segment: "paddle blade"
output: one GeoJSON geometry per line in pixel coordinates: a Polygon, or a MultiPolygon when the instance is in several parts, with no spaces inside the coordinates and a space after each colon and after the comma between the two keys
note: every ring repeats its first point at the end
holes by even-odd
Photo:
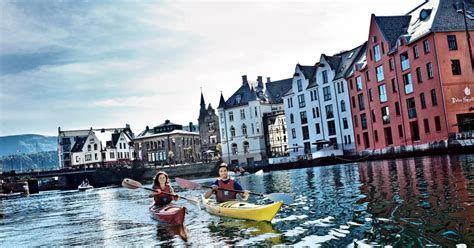
{"type": "Polygon", "coordinates": [[[127,178],[125,178],[122,182],[122,186],[129,189],[136,189],[141,188],[143,187],[141,183],[137,181],[127,178]]]}
{"type": "Polygon", "coordinates": [[[272,194],[265,195],[264,194],[265,198],[269,199],[275,202],[280,201],[287,205],[291,204],[293,201],[293,197],[287,194],[281,193],[270,193],[272,194]]]}
{"type": "Polygon", "coordinates": [[[256,172],[255,171],[255,175],[256,175],[260,176],[264,174],[264,172],[262,169],[260,170],[256,172]]]}
{"type": "Polygon", "coordinates": [[[201,185],[197,183],[184,179],[176,177],[175,180],[178,185],[184,189],[197,189],[201,188],[201,185]]]}

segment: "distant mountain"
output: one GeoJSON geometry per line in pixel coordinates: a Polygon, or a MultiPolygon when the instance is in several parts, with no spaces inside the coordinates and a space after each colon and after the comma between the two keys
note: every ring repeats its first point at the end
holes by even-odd
{"type": "Polygon", "coordinates": [[[0,156],[24,154],[44,152],[57,150],[57,136],[47,136],[31,134],[26,134],[22,135],[2,136],[0,138],[0,156]]]}

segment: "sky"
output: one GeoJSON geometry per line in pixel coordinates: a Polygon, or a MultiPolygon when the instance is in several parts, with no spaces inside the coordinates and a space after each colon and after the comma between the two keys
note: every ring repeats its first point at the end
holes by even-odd
{"type": "Polygon", "coordinates": [[[241,86],[242,75],[247,75],[249,80],[255,81],[258,76],[279,80],[292,77],[296,64],[314,65],[322,54],[330,55],[359,46],[367,39],[371,14],[379,16],[403,15],[420,4],[423,0],[359,0],[271,1],[148,1],[64,0],[2,0],[0,7],[0,136],[23,134],[57,135],[58,126],[63,130],[121,127],[128,123],[136,134],[144,130],[146,126],[154,127],[168,120],[185,126],[190,122],[197,124],[202,90],[206,105],[218,106],[221,91],[226,100],[241,86]]]}

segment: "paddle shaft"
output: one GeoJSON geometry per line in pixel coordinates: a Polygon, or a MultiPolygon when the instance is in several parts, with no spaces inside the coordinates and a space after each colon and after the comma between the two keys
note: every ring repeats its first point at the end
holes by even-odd
{"type": "MultiPolygon", "coordinates": [[[[228,191],[238,193],[246,193],[243,191],[235,190],[231,189],[227,189],[221,188],[220,187],[216,190],[228,191]]],[[[254,195],[260,196],[264,196],[264,194],[252,192],[249,192],[249,194],[254,195]]],[[[208,188],[212,189],[212,186],[204,186],[204,185],[201,187],[208,188]]]]}
{"type": "MultiPolygon", "coordinates": [[[[175,194],[170,193],[162,191],[159,193],[161,193],[172,196],[177,196],[183,199],[191,201],[195,202],[194,201],[194,200],[187,198],[186,197],[175,194]]],[[[141,188],[151,191],[158,192],[158,191],[151,188],[143,187],[141,188]]]]}

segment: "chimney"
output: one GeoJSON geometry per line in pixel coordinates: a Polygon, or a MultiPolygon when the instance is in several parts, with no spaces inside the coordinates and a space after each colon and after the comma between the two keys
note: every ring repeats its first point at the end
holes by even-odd
{"type": "Polygon", "coordinates": [[[271,82],[270,77],[267,77],[267,83],[270,83],[271,82]]]}
{"type": "Polygon", "coordinates": [[[263,83],[262,76],[258,76],[257,81],[259,84],[263,83]]]}
{"type": "Polygon", "coordinates": [[[189,122],[189,128],[190,126],[189,130],[190,132],[194,132],[194,130],[193,123],[191,122],[189,122]]]}
{"type": "Polygon", "coordinates": [[[247,75],[242,75],[242,81],[243,85],[244,85],[248,84],[247,75]]]}

